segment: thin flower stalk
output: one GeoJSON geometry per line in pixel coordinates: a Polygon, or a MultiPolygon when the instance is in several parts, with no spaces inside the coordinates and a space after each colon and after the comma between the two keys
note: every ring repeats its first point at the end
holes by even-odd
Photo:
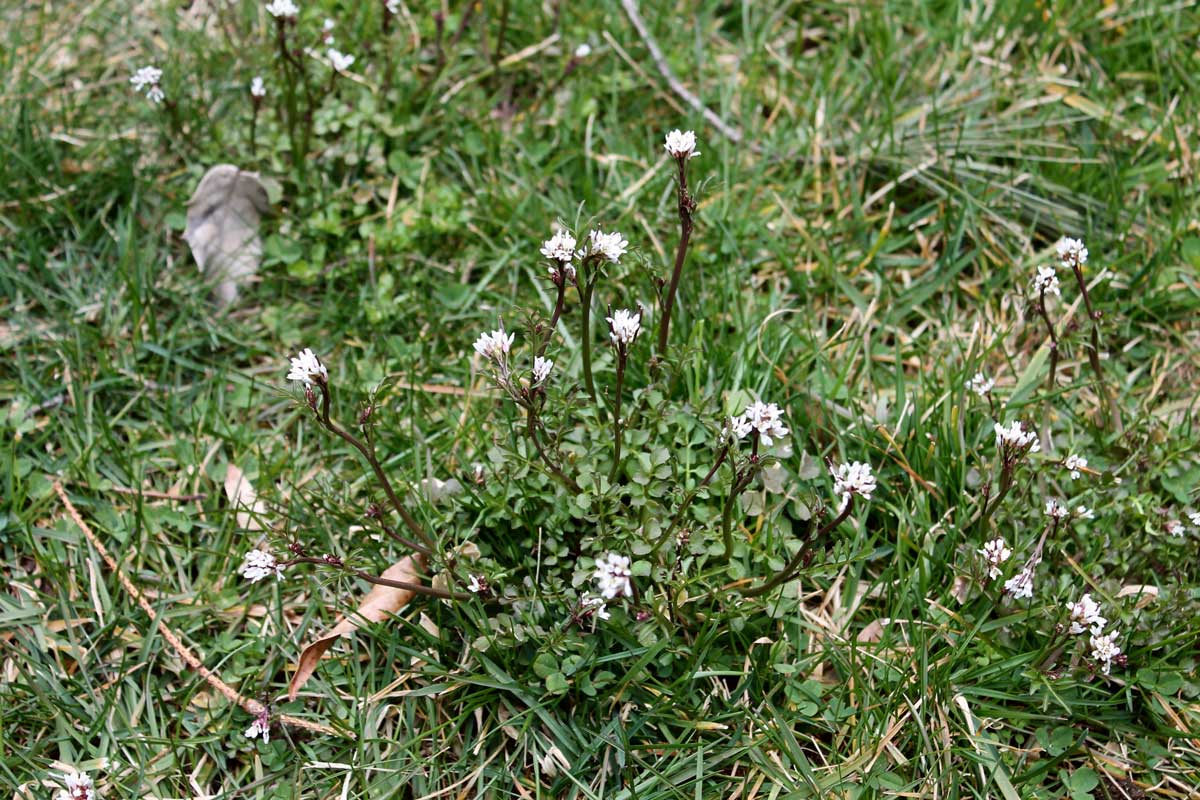
{"type": "Polygon", "coordinates": [[[1113,426],[1118,433],[1123,433],[1124,429],[1117,398],[1110,392],[1105,381],[1099,355],[1100,351],[1100,320],[1103,314],[1093,308],[1083,270],[1083,265],[1087,263],[1088,252],[1082,241],[1076,239],[1064,238],[1056,246],[1058,255],[1063,264],[1071,268],[1080,290],[1091,325],[1090,336],[1090,345],[1087,349],[1089,363],[1094,374],[1098,391],[1102,397],[1104,413],[1111,419],[1113,426]]]}
{"type": "Polygon", "coordinates": [[[548,471],[552,475],[571,491],[578,495],[583,493],[582,487],[572,478],[563,471],[561,467],[552,460],[546,452],[538,436],[539,421],[537,415],[532,406],[527,406],[527,419],[526,434],[533,443],[541,461],[548,471]]]}
{"type": "Polygon", "coordinates": [[[698,493],[710,483],[729,454],[731,447],[731,443],[726,443],[721,449],[712,467],[699,483],[684,497],[665,531],[655,543],[649,554],[652,559],[657,554],[665,542],[669,541],[679,525],[687,509],[698,493]]]}
{"type": "Polygon", "coordinates": [[[740,591],[745,598],[759,596],[794,578],[798,573],[807,567],[814,555],[816,546],[823,541],[850,516],[854,505],[854,495],[852,495],[835,518],[818,530],[815,535],[811,535],[783,569],[772,578],[761,585],[740,591]]]}
{"type": "Polygon", "coordinates": [[[662,300],[662,311],[656,351],[659,357],[664,357],[668,349],[670,324],[677,291],[687,253],[693,226],[693,218],[696,207],[695,201],[689,192],[687,180],[687,163],[694,154],[694,136],[691,148],[672,148],[672,139],[668,136],[668,149],[675,158],[678,172],[677,185],[678,211],[680,222],[680,237],[676,252],[673,270],[665,295],[662,300]]]}

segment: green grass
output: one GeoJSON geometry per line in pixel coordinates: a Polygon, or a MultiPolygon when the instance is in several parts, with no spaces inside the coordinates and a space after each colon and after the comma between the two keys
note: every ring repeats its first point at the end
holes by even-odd
{"type": "MultiPolygon", "coordinates": [[[[5,402],[0,530],[0,785],[32,798],[65,765],[90,771],[106,797],[800,797],[1059,798],[1190,797],[1200,788],[1200,579],[1196,529],[1173,539],[1163,523],[1197,506],[1200,267],[1195,135],[1198,16],[1178,4],[956,3],[642,3],[644,15],[677,76],[754,145],[728,142],[670,91],[617,4],[480,4],[458,36],[464,6],[451,3],[439,54],[436,20],[418,4],[381,39],[378,4],[307,3],[301,27],[314,33],[328,14],[363,83],[342,79],[316,115],[312,156],[294,165],[286,126],[267,109],[250,143],[248,80],[262,73],[276,100],[281,86],[269,22],[258,3],[241,1],[212,14],[169,4],[104,3],[2,10],[0,113],[0,398],[5,402]],[[619,612],[593,635],[563,634],[528,609],[420,600],[336,650],[294,703],[284,697],[298,650],[362,596],[363,585],[299,567],[281,584],[245,584],[235,570],[260,535],[241,528],[221,489],[227,464],[240,466],[268,504],[263,525],[380,571],[400,553],[351,530],[377,492],[352,450],[329,440],[285,390],[286,356],[307,345],[325,356],[350,415],[385,378],[378,446],[395,476],[459,478],[470,487],[452,506],[418,508],[446,545],[477,541],[498,584],[523,595],[536,577],[569,582],[576,545],[622,523],[620,497],[599,493],[596,513],[563,517],[563,490],[519,458],[494,467],[493,448],[520,453],[519,416],[510,405],[429,387],[485,388],[469,357],[476,334],[554,303],[536,250],[555,221],[622,230],[637,251],[601,285],[602,302],[652,304],[651,275],[667,275],[678,234],[671,165],[659,162],[665,130],[695,128],[703,155],[690,168],[701,208],[672,332],[677,354],[664,391],[689,417],[653,417],[662,437],[696,436],[669,454],[672,479],[691,487],[708,469],[717,410],[740,411],[744,391],[785,405],[794,453],[783,458],[784,489],[739,522],[733,564],[708,556],[722,491],[696,501],[692,588],[772,574],[812,505],[831,496],[821,459],[870,461],[880,476],[879,493],[796,584],[749,601],[727,591],[698,602],[675,630],[619,612]],[[1041,454],[992,522],[1022,559],[1042,532],[1042,498],[1060,495],[1095,508],[1097,519],[1050,539],[1032,601],[999,601],[995,585],[955,598],[955,579],[978,573],[980,485],[995,475],[991,412],[962,386],[980,368],[996,376],[1005,419],[1051,420],[1055,450],[1041,454]],[[205,168],[224,161],[259,170],[280,182],[262,272],[229,315],[214,311],[181,234],[185,202],[205,168]],[[1104,425],[1086,357],[1087,318],[1076,310],[1053,394],[1045,392],[1044,327],[1028,305],[1029,280],[1062,234],[1086,239],[1103,323],[1105,366],[1126,426],[1123,436],[1104,425]],[[67,517],[51,487],[56,478],[170,624],[227,683],[286,712],[339,727],[344,738],[275,728],[269,745],[242,737],[251,720],[188,669],[67,517]],[[1083,590],[1100,599],[1129,659],[1107,679],[1073,668],[1053,629],[1083,590]],[[148,62],[160,65],[178,123],[130,90],[129,74],[148,62]],[[1072,451],[1102,474],[1071,482],[1048,462],[1072,451]],[[570,656],[579,666],[565,692],[544,680],[570,656]],[[139,496],[135,490],[204,495],[184,503],[139,496]],[[1158,588],[1151,603],[1117,593],[1136,584],[1158,588]],[[593,52],[564,78],[571,51],[585,41],[593,52]],[[474,462],[490,465],[486,488],[469,481],[474,462]]],[[[555,356],[565,388],[579,379],[577,318],[555,356]]],[[[1065,271],[1059,315],[1079,293],[1065,271]]],[[[587,455],[590,440],[575,432],[566,449],[587,455]]]]}

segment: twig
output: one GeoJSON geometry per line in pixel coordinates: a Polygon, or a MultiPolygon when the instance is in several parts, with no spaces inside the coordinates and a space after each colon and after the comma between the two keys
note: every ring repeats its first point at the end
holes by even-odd
{"type": "MultiPolygon", "coordinates": [[[[68,497],[59,481],[55,481],[53,486],[67,512],[118,579],[128,594],[139,604],[179,656],[210,685],[230,701],[254,716],[261,714],[266,708],[261,702],[244,696],[205,666],[197,655],[184,643],[179,635],[164,621],[138,588],[130,579],[83,519],[68,497]]],[[[278,714],[272,718],[278,722],[307,730],[332,735],[345,735],[330,726],[285,714],[278,714]]]]}
{"type": "Polygon", "coordinates": [[[662,52],[653,38],[639,12],[635,0],[621,0],[621,5],[649,52],[656,67],[670,88],[674,92],[698,112],[723,135],[735,143],[741,143],[743,139],[742,132],[726,123],[716,114],[705,106],[699,98],[684,86],[672,73],[662,52]]]}

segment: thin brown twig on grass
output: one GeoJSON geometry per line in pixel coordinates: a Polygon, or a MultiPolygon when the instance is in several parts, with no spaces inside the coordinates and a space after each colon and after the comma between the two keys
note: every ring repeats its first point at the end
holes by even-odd
{"type": "MultiPolygon", "coordinates": [[[[139,604],[179,656],[208,683],[230,701],[251,714],[260,715],[266,707],[260,702],[244,696],[205,666],[197,655],[183,642],[181,637],[166,623],[136,585],[132,581],[86,523],[69,499],[60,481],[55,481],[53,486],[66,511],[116,576],[128,594],[139,604]]],[[[298,728],[331,735],[344,735],[330,726],[285,714],[272,716],[275,721],[298,728]]]]}

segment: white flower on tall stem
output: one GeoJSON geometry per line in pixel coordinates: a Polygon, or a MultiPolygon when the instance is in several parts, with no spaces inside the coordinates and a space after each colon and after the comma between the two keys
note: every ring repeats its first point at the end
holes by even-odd
{"type": "Polygon", "coordinates": [[[477,594],[485,591],[487,587],[487,582],[474,574],[470,574],[467,588],[469,592],[477,594]]]}
{"type": "Polygon", "coordinates": [[[1057,520],[1065,519],[1069,515],[1069,511],[1065,505],[1053,498],[1046,499],[1044,510],[1045,515],[1057,520]]]}
{"type": "Polygon", "coordinates": [[[254,76],[250,84],[250,93],[253,98],[260,99],[264,98],[266,94],[266,88],[263,80],[261,76],[254,76]]]}
{"type": "Polygon", "coordinates": [[[778,439],[789,435],[789,429],[782,424],[783,411],[777,404],[755,401],[748,406],[741,415],[730,420],[730,432],[738,439],[742,439],[754,432],[758,432],[760,443],[768,448],[778,439]]]}
{"type": "Polygon", "coordinates": [[[333,69],[339,73],[347,71],[353,64],[356,61],[354,56],[342,53],[334,48],[329,47],[326,54],[333,69]]]}
{"type": "Polygon", "coordinates": [[[580,60],[584,59],[591,55],[592,49],[590,45],[586,43],[582,43],[574,50],[574,57],[580,60]]]}
{"type": "Polygon", "coordinates": [[[1083,505],[1079,505],[1074,510],[1075,515],[1080,519],[1091,520],[1095,520],[1095,511],[1083,505]]]}
{"type": "Polygon", "coordinates": [[[611,600],[620,595],[632,598],[633,590],[631,581],[630,558],[613,552],[609,552],[596,561],[595,570],[593,576],[601,597],[605,600],[611,600]]]}
{"type": "Polygon", "coordinates": [[[986,376],[981,372],[977,372],[966,384],[967,389],[980,396],[985,396],[992,391],[995,385],[995,380],[986,376]]]}
{"type": "Polygon", "coordinates": [[[1088,462],[1087,458],[1073,454],[1069,454],[1065,460],[1063,465],[1069,472],[1071,479],[1079,479],[1081,475],[1081,471],[1087,468],[1088,462]]]}
{"type": "Polygon", "coordinates": [[[265,5],[265,10],[273,17],[279,19],[295,19],[299,13],[299,9],[292,0],[273,0],[265,5]]]}
{"type": "Polygon", "coordinates": [[[96,800],[97,796],[92,779],[86,772],[77,772],[69,774],[64,774],[60,777],[65,788],[56,795],[56,800],[96,800]]]}
{"type": "Polygon", "coordinates": [[[549,260],[564,264],[572,262],[575,256],[576,240],[570,232],[565,230],[559,230],[549,239],[544,242],[540,250],[541,254],[549,260]]]}
{"type": "Polygon", "coordinates": [[[272,554],[261,550],[254,549],[247,552],[244,557],[244,561],[238,572],[247,580],[254,583],[273,575],[280,581],[283,576],[283,569],[272,554]]]}
{"type": "Polygon", "coordinates": [[[1056,247],[1057,254],[1062,263],[1073,268],[1086,264],[1088,257],[1088,251],[1081,240],[1068,237],[1064,237],[1057,242],[1056,247]]]}
{"type": "Polygon", "coordinates": [[[695,133],[691,131],[683,132],[677,129],[670,132],[666,135],[665,148],[670,155],[678,159],[683,158],[689,159],[701,155],[696,149],[697,143],[695,133]]]}
{"type": "Polygon", "coordinates": [[[604,259],[612,263],[619,263],[621,257],[627,252],[628,243],[620,232],[614,232],[606,234],[598,230],[594,230],[589,233],[590,245],[587,251],[588,255],[597,254],[604,259]]]}
{"type": "Polygon", "coordinates": [[[1106,634],[1093,633],[1090,638],[1090,645],[1092,649],[1091,657],[1102,665],[1102,672],[1106,675],[1110,674],[1112,662],[1122,653],[1121,648],[1115,643],[1119,634],[1116,630],[1106,634]]]}
{"type": "Polygon", "coordinates": [[[977,551],[988,564],[988,577],[993,580],[1001,575],[1001,565],[1011,557],[1012,553],[1003,537],[998,537],[985,543],[983,548],[977,551]]]}
{"type": "Polygon", "coordinates": [[[393,16],[399,15],[400,11],[400,0],[387,0],[385,6],[389,14],[393,16]]]}
{"type": "Polygon", "coordinates": [[[610,316],[606,318],[610,328],[610,337],[614,345],[627,347],[635,341],[641,330],[641,311],[635,312],[628,309],[619,309],[610,316]]]}
{"type": "Polygon", "coordinates": [[[535,385],[539,385],[545,382],[554,366],[554,362],[541,356],[537,356],[534,360],[532,371],[535,385]]]}
{"type": "Polygon", "coordinates": [[[154,103],[161,103],[165,96],[160,86],[160,82],[163,74],[161,69],[151,65],[139,68],[129,80],[135,91],[140,92],[144,90],[146,98],[154,103]]]}
{"type": "Polygon", "coordinates": [[[1100,615],[1100,606],[1091,597],[1089,593],[1084,593],[1078,601],[1066,603],[1066,607],[1069,613],[1070,624],[1069,633],[1077,636],[1090,628],[1093,635],[1099,635],[1107,623],[1106,619],[1100,615]]]}
{"type": "Polygon", "coordinates": [[[839,514],[844,511],[853,496],[859,496],[866,500],[870,500],[877,485],[871,466],[865,462],[842,463],[831,470],[834,480],[833,492],[840,496],[839,514]]]}
{"type": "Polygon", "coordinates": [[[475,351],[485,358],[497,363],[502,363],[509,352],[515,338],[515,334],[506,334],[502,326],[500,329],[480,335],[474,344],[475,351]]]}
{"type": "Polygon", "coordinates": [[[1200,528],[1200,511],[1189,511],[1185,513],[1193,526],[1200,528]]]}
{"type": "Polygon", "coordinates": [[[1031,430],[1025,430],[1023,424],[1019,421],[1014,421],[1008,426],[1004,426],[998,423],[994,424],[997,446],[1003,450],[1013,453],[1019,451],[1038,452],[1040,448],[1036,433],[1031,430]]]}
{"type": "Polygon", "coordinates": [[[328,380],[328,373],[327,369],[311,349],[305,348],[295,357],[290,358],[291,367],[286,380],[303,382],[307,385],[314,382],[324,385],[328,380]]]}
{"type": "Polygon", "coordinates": [[[1032,284],[1032,288],[1035,293],[1040,295],[1051,294],[1061,297],[1059,281],[1054,268],[1046,266],[1038,267],[1037,274],[1034,279],[1032,284]]]}

